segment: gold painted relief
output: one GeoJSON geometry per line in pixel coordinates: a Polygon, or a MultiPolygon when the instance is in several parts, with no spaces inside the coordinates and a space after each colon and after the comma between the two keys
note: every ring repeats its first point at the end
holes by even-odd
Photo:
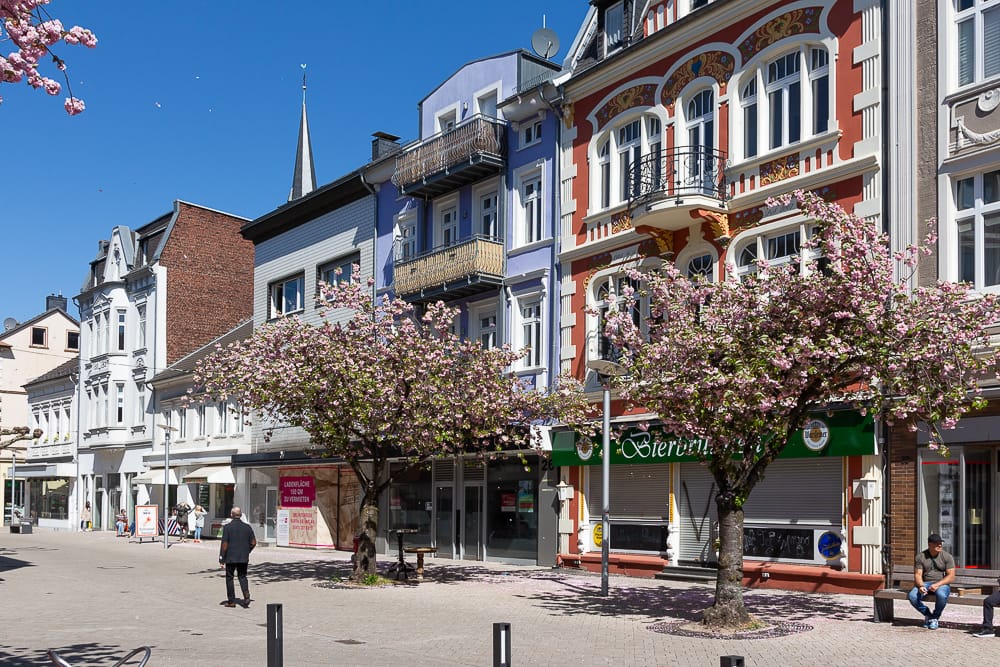
{"type": "Polygon", "coordinates": [[[616,95],[597,111],[595,115],[598,125],[598,130],[602,129],[610,120],[619,114],[636,107],[647,107],[655,105],[655,98],[656,84],[643,84],[634,86],[622,91],[616,95]]]}
{"type": "Polygon", "coordinates": [[[807,33],[819,34],[820,30],[820,18],[822,7],[808,7],[789,11],[771,20],[756,30],[740,44],[739,48],[744,64],[756,55],[771,45],[787,37],[807,33]]]}
{"type": "Polygon", "coordinates": [[[708,76],[714,79],[720,87],[720,92],[724,92],[726,84],[733,74],[735,63],[735,59],[730,54],[720,51],[709,51],[692,57],[675,70],[665,83],[661,95],[661,102],[672,115],[675,100],[680,91],[691,81],[700,76],[708,76]]]}
{"type": "Polygon", "coordinates": [[[760,185],[765,186],[774,183],[796,176],[800,175],[799,162],[799,153],[793,153],[762,164],[760,167],[760,185]]]}

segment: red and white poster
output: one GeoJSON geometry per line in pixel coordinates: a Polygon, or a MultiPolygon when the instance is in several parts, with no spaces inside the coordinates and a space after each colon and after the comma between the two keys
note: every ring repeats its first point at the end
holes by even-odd
{"type": "Polygon", "coordinates": [[[158,516],[158,506],[154,505],[137,505],[135,508],[135,519],[136,537],[141,538],[155,538],[159,535],[158,516]]]}
{"type": "Polygon", "coordinates": [[[315,482],[313,477],[300,476],[298,477],[280,477],[281,506],[286,508],[305,507],[312,507],[316,496],[315,482]]]}

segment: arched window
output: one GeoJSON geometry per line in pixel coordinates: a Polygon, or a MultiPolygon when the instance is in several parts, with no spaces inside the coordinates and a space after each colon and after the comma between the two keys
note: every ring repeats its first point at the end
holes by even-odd
{"type": "Polygon", "coordinates": [[[714,92],[710,89],[701,91],[692,96],[686,106],[686,125],[688,144],[688,153],[684,158],[683,173],[687,180],[687,185],[706,194],[710,194],[716,190],[716,177],[717,166],[714,158],[715,136],[714,122],[715,118],[714,92]]]}
{"type": "Polygon", "coordinates": [[[712,254],[702,254],[692,257],[687,263],[687,277],[692,280],[701,278],[711,282],[714,278],[714,260],[712,254]]]}
{"type": "MultiPolygon", "coordinates": [[[[596,211],[619,205],[628,201],[630,197],[639,194],[640,179],[639,162],[647,155],[662,155],[662,120],[655,115],[648,113],[638,117],[632,117],[614,125],[595,139],[595,158],[592,162],[592,209],[596,211]]],[[[652,177],[658,180],[662,178],[662,158],[654,163],[652,177]]]]}
{"type": "MultiPolygon", "coordinates": [[[[626,306],[624,291],[626,287],[630,287],[637,293],[639,289],[639,283],[623,274],[616,274],[599,281],[596,287],[595,296],[599,315],[597,323],[597,359],[616,361],[620,356],[620,352],[612,343],[606,332],[607,319],[610,312],[620,310],[626,306]]],[[[638,299],[632,304],[631,315],[634,324],[640,326],[644,303],[638,299]]]]}
{"type": "Polygon", "coordinates": [[[825,133],[830,129],[832,108],[829,61],[830,57],[827,48],[805,44],[795,50],[766,60],[760,68],[748,72],[740,89],[743,158],[750,158],[759,154],[761,142],[767,149],[774,150],[799,142],[805,138],[825,133]]]}

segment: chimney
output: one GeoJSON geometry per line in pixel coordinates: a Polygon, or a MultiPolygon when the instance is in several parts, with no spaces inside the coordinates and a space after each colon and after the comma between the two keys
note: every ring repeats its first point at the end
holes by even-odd
{"type": "Polygon", "coordinates": [[[62,310],[63,312],[67,312],[68,303],[67,298],[61,295],[50,294],[46,298],[46,312],[55,308],[62,310]]]}
{"type": "Polygon", "coordinates": [[[374,137],[372,144],[372,162],[398,152],[402,149],[398,143],[399,137],[383,132],[375,132],[372,136],[374,137]]]}

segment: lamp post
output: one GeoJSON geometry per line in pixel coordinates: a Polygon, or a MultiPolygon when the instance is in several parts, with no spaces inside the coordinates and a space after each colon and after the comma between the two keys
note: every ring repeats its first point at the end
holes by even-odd
{"type": "Polygon", "coordinates": [[[603,392],[602,456],[602,480],[603,496],[602,500],[601,569],[601,596],[608,596],[608,581],[610,526],[610,414],[611,410],[610,391],[611,378],[625,375],[625,370],[622,365],[608,360],[594,360],[587,363],[588,368],[597,372],[601,381],[603,392]]]}
{"type": "Polygon", "coordinates": [[[164,536],[164,549],[169,548],[168,513],[169,485],[169,470],[170,472],[169,459],[170,433],[178,429],[169,425],[161,424],[158,426],[163,430],[164,436],[164,470],[163,493],[163,514],[164,536]]]}
{"type": "Polygon", "coordinates": [[[11,530],[13,531],[16,500],[16,451],[12,449],[11,454],[12,454],[11,473],[11,505],[10,522],[11,530]]]}

